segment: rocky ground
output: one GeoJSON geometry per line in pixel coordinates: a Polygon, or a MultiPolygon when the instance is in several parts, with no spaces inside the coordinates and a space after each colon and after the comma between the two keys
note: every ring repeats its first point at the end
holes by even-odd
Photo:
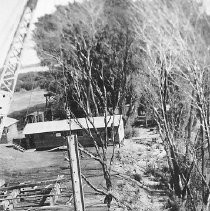
{"type": "MultiPolygon", "coordinates": [[[[113,192],[119,200],[118,204],[114,203],[111,209],[116,211],[127,210],[124,205],[135,211],[156,211],[169,210],[167,190],[167,173],[165,153],[163,147],[159,138],[155,131],[150,129],[139,128],[133,139],[126,139],[120,148],[116,148],[116,158],[112,170],[113,192]]],[[[11,184],[19,182],[34,181],[40,181],[49,179],[56,179],[58,175],[63,175],[70,180],[70,175],[68,167],[68,163],[64,158],[64,152],[20,152],[0,146],[0,160],[1,178],[6,180],[11,184]]],[[[97,187],[101,189],[105,187],[103,176],[100,165],[95,161],[84,156],[81,160],[82,173],[97,187]]],[[[84,181],[85,203],[88,210],[93,211],[91,210],[104,211],[108,209],[103,205],[104,196],[97,195],[84,181]]],[[[29,209],[27,206],[27,210],[34,210],[33,208],[29,209]]],[[[66,210],[64,209],[55,209],[58,210],[66,210]]],[[[110,156],[111,154],[111,150],[109,150],[110,156]]],[[[35,210],[39,210],[37,207],[35,210]]]]}

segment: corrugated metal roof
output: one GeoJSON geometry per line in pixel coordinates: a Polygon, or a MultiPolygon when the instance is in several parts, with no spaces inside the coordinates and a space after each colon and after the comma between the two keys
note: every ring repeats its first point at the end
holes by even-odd
{"type": "MultiPolygon", "coordinates": [[[[69,131],[70,129],[70,125],[68,124],[69,120],[66,119],[64,120],[50,121],[44,122],[30,123],[26,125],[23,131],[23,134],[27,135],[28,134],[34,134],[50,132],[69,131]]],[[[78,130],[84,128],[94,128],[92,127],[99,128],[104,128],[105,126],[104,119],[103,115],[102,117],[92,117],[90,121],[86,118],[71,119],[71,130],[78,130]],[[92,122],[94,124],[91,124],[91,120],[92,122]]],[[[110,127],[114,119],[114,126],[118,126],[120,122],[121,125],[122,123],[122,116],[120,115],[115,115],[113,120],[113,116],[107,116],[107,123],[108,127],[110,127]]]]}
{"type": "Polygon", "coordinates": [[[6,118],[4,124],[5,127],[8,127],[18,122],[19,121],[13,118],[7,117],[6,118]]]}

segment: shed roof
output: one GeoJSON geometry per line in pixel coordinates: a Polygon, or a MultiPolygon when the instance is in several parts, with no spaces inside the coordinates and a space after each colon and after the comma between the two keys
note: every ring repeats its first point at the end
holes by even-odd
{"type": "MultiPolygon", "coordinates": [[[[69,121],[70,120],[67,119],[63,120],[51,121],[32,123],[28,123],[25,127],[22,133],[26,135],[30,134],[34,134],[50,132],[54,132],[69,131],[70,129],[69,121]]],[[[97,128],[103,128],[105,127],[104,116],[100,117],[91,117],[89,122],[88,118],[85,118],[71,119],[71,130],[77,130],[85,128],[90,128],[90,129],[94,127],[97,128]]],[[[119,126],[118,125],[123,123],[122,120],[122,116],[120,115],[115,115],[113,119],[113,116],[107,116],[107,125],[109,128],[113,122],[115,126],[119,126]]]]}
{"type": "Polygon", "coordinates": [[[8,127],[18,122],[19,121],[13,118],[7,117],[6,118],[4,124],[5,127],[8,127]]]}

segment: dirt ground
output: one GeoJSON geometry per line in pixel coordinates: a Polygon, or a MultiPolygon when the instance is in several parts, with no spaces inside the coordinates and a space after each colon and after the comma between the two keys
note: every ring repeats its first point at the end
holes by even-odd
{"type": "Polygon", "coordinates": [[[122,173],[119,175],[126,175],[126,177],[121,176],[121,180],[117,180],[117,189],[123,193],[121,195],[123,200],[129,201],[132,208],[132,210],[145,211],[157,211],[166,210],[166,204],[168,197],[166,193],[167,185],[163,184],[168,182],[167,181],[163,181],[165,176],[163,170],[166,164],[165,152],[159,137],[155,132],[148,129],[140,128],[137,137],[124,141],[124,145],[119,151],[115,164],[115,171],[122,173]],[[134,180],[130,181],[130,178],[134,180]]]}
{"type": "MultiPolygon", "coordinates": [[[[165,158],[165,153],[158,136],[155,132],[148,129],[139,128],[135,138],[125,140],[121,147],[116,149],[116,156],[112,171],[113,191],[120,201],[128,203],[132,210],[145,211],[157,211],[166,210],[165,205],[168,198],[166,193],[167,185],[165,186],[163,181],[164,175],[163,169],[166,163],[165,158]]],[[[36,152],[25,152],[23,153],[0,145],[0,168],[1,170],[0,179],[5,179],[9,185],[17,184],[23,182],[34,182],[52,179],[56,179],[58,175],[64,175],[67,180],[66,185],[66,194],[69,190],[69,196],[58,202],[64,205],[68,202],[69,198],[72,194],[70,176],[69,164],[64,158],[65,151],[53,152],[48,152],[44,151],[36,152]]],[[[81,165],[82,173],[98,188],[103,189],[105,186],[101,167],[98,162],[84,156],[81,159],[81,165]]],[[[104,197],[97,194],[83,181],[86,211],[106,211],[107,209],[104,203],[104,197]]],[[[16,207],[16,210],[42,210],[37,207],[33,207],[30,205],[20,207],[16,207]]],[[[127,210],[114,203],[111,209],[114,211],[127,210]]],[[[56,208],[56,205],[53,209],[48,207],[46,210],[69,210],[69,208],[56,208]]],[[[111,147],[108,151],[111,157],[111,147]]]]}

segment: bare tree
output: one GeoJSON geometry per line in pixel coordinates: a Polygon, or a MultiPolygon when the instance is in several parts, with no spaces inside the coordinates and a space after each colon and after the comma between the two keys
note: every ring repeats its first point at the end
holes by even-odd
{"type": "Polygon", "coordinates": [[[142,52],[143,68],[140,68],[139,74],[143,79],[139,85],[140,89],[144,89],[147,97],[148,104],[153,109],[161,138],[163,142],[167,155],[169,171],[171,176],[171,182],[170,187],[178,198],[180,202],[185,209],[196,210],[200,206],[204,208],[207,204],[206,195],[208,196],[209,186],[206,174],[206,164],[205,160],[209,158],[209,152],[208,148],[209,144],[209,95],[204,81],[209,73],[208,62],[208,51],[201,33],[197,24],[203,15],[199,13],[198,4],[194,1],[188,1],[184,2],[178,1],[163,1],[163,5],[156,0],[148,2],[140,1],[133,5],[138,13],[136,20],[136,30],[140,41],[139,46],[142,52]],[[195,184],[195,180],[201,182],[201,186],[195,184]]]}
{"type": "MultiPolygon", "coordinates": [[[[80,144],[80,151],[99,162],[101,165],[106,185],[106,189],[100,189],[96,187],[83,175],[83,179],[96,191],[101,194],[105,195],[105,202],[109,208],[112,200],[116,200],[121,206],[125,206],[131,210],[129,204],[119,199],[113,190],[112,177],[112,168],[115,156],[116,145],[119,144],[118,131],[123,124],[123,119],[117,114],[122,113],[126,102],[130,102],[131,106],[135,100],[135,96],[132,89],[132,73],[135,69],[132,60],[133,41],[131,31],[125,21],[122,23],[119,22],[119,9],[116,17],[108,13],[112,8],[111,12],[115,14],[114,7],[109,6],[111,1],[88,1],[81,4],[78,3],[70,4],[66,7],[58,7],[56,12],[52,15],[46,16],[37,23],[37,29],[35,33],[35,39],[37,43],[38,53],[43,63],[49,66],[52,70],[56,69],[62,77],[59,82],[59,94],[65,104],[66,112],[70,122],[75,121],[90,138],[95,149],[94,153],[85,148],[80,144]],[[103,131],[99,129],[94,121],[94,117],[102,116],[103,120],[103,131]],[[85,118],[85,127],[80,121],[79,117],[85,118]],[[115,26],[110,26],[109,20],[110,16],[115,26]]],[[[124,15],[122,10],[120,16],[124,15]]]]}

